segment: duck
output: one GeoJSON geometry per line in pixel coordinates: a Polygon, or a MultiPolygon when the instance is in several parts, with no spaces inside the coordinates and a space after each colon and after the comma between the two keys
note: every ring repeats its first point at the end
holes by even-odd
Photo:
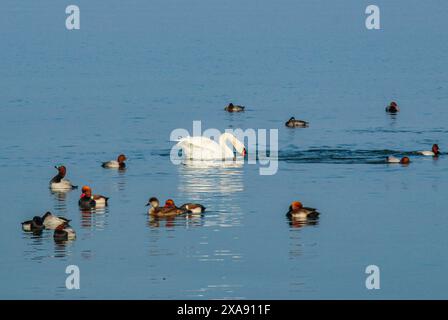
{"type": "Polygon", "coordinates": [[[54,234],[53,236],[55,240],[60,241],[73,240],[76,238],[76,234],[74,230],[70,227],[67,226],[63,224],[61,224],[54,230],[54,234]]]}
{"type": "Polygon", "coordinates": [[[433,144],[432,149],[431,151],[419,151],[418,153],[425,156],[431,156],[435,157],[441,154],[440,153],[440,152],[438,144],[433,144]]]}
{"type": "Polygon", "coordinates": [[[305,121],[301,120],[298,120],[293,117],[292,117],[285,123],[285,127],[286,126],[291,128],[300,127],[304,128],[309,126],[309,123],[305,121]]]}
{"type": "Polygon", "coordinates": [[[188,211],[194,214],[200,214],[204,212],[206,208],[202,205],[201,204],[189,203],[185,203],[179,207],[180,209],[188,211]]]}
{"type": "Polygon", "coordinates": [[[166,200],[164,207],[159,207],[159,203],[158,199],[153,197],[149,201],[147,205],[152,207],[148,210],[148,214],[155,217],[172,217],[183,214],[189,212],[188,210],[182,209],[177,207],[172,199],[170,199],[166,200]]]}
{"type": "Polygon", "coordinates": [[[394,101],[393,101],[385,108],[386,112],[391,113],[396,113],[400,111],[400,110],[396,102],[394,101]]]}
{"type": "Polygon", "coordinates": [[[310,218],[316,218],[318,217],[320,213],[315,208],[303,207],[302,203],[298,201],[293,201],[295,202],[292,202],[286,215],[289,218],[297,218],[301,219],[310,218]]]}
{"type": "Polygon", "coordinates": [[[38,216],[34,216],[32,220],[25,221],[21,223],[22,227],[22,230],[26,232],[33,232],[40,231],[44,229],[45,229],[42,218],[38,216]]]}
{"type": "Polygon", "coordinates": [[[83,209],[87,209],[98,208],[104,207],[108,205],[108,199],[110,198],[100,195],[92,195],[92,191],[90,187],[88,186],[83,186],[82,189],[82,193],[80,198],[78,202],[79,206],[83,209]]]}
{"type": "Polygon", "coordinates": [[[46,229],[50,229],[52,230],[61,225],[68,225],[71,220],[70,220],[66,218],[53,215],[51,212],[47,212],[43,215],[42,220],[44,225],[46,229]]]}
{"type": "Polygon", "coordinates": [[[117,158],[117,160],[112,160],[107,162],[103,162],[101,166],[104,168],[111,168],[124,169],[126,166],[125,162],[127,159],[127,158],[124,154],[120,154],[117,158]]]}
{"type": "Polygon", "coordinates": [[[159,206],[159,200],[155,197],[151,197],[148,201],[146,205],[146,206],[150,206],[149,210],[148,208],[148,214],[151,215],[156,215],[161,209],[159,206]]]}
{"type": "Polygon", "coordinates": [[[232,104],[234,103],[229,103],[228,106],[226,106],[224,110],[228,112],[243,112],[245,108],[244,106],[236,105],[232,104]]]}
{"type": "Polygon", "coordinates": [[[50,182],[50,188],[52,191],[56,191],[63,192],[78,188],[74,185],[68,180],[64,178],[66,174],[67,170],[65,166],[61,165],[62,166],[56,166],[54,167],[58,170],[58,174],[51,179],[50,182]]]}
{"type": "Polygon", "coordinates": [[[387,163],[392,163],[409,164],[410,162],[410,158],[408,157],[402,157],[401,159],[393,156],[388,156],[386,160],[387,163]]]}

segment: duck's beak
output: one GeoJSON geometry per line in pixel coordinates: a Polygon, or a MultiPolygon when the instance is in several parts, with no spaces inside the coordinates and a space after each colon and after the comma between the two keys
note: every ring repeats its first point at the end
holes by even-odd
{"type": "Polygon", "coordinates": [[[149,206],[150,205],[149,201],[145,206],[149,206]]]}
{"type": "Polygon", "coordinates": [[[55,169],[58,169],[58,166],[54,166],[55,169]]]}

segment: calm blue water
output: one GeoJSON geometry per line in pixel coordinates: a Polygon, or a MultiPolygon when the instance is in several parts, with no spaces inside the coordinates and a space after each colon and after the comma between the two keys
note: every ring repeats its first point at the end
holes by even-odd
{"type": "Polygon", "coordinates": [[[374,1],[381,8],[381,31],[369,31],[364,27],[365,9],[371,1],[203,1],[78,1],[81,12],[81,31],[65,30],[65,3],[4,0],[0,12],[0,123],[1,129],[0,240],[0,298],[55,299],[215,299],[226,298],[311,299],[447,298],[447,224],[448,156],[435,160],[414,155],[412,151],[428,149],[437,142],[445,152],[448,148],[447,1],[374,1]],[[192,129],[192,120],[202,120],[203,128],[279,128],[279,172],[272,176],[259,176],[258,165],[204,169],[173,165],[169,158],[171,130],[178,128],[192,129]],[[110,205],[104,212],[84,213],[78,210],[79,189],[64,195],[51,194],[47,183],[56,173],[53,165],[65,163],[70,181],[110,197],[110,205]],[[67,244],[55,244],[50,230],[38,237],[22,232],[19,223],[48,210],[71,219],[78,238],[67,244]],[[173,198],[177,204],[190,201],[203,203],[208,209],[202,218],[150,222],[144,204],[151,195],[163,200],[173,198]],[[293,199],[319,209],[321,216],[317,224],[291,226],[284,216],[293,199]],[[381,290],[365,290],[366,265],[377,264],[381,270],[381,290]],[[65,289],[65,268],[73,263],[81,269],[81,290],[65,289]],[[100,162],[114,158],[123,151],[129,158],[126,172],[101,169],[100,162]],[[380,163],[388,155],[410,154],[413,161],[408,167],[380,163]],[[310,128],[290,130],[283,123],[292,115],[310,122],[310,128]],[[222,110],[229,101],[247,106],[246,113],[229,115],[222,110]],[[394,118],[384,113],[384,107],[390,100],[397,100],[403,111],[394,118]]]}

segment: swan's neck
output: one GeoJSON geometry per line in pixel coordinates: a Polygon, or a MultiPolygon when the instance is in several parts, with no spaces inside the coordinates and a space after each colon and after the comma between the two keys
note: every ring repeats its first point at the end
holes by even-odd
{"type": "Polygon", "coordinates": [[[234,146],[235,146],[234,137],[231,135],[227,133],[223,133],[220,137],[219,140],[219,144],[223,152],[223,155],[227,157],[231,156],[232,158],[234,155],[233,150],[228,146],[227,141],[231,141],[229,142],[234,146]]]}

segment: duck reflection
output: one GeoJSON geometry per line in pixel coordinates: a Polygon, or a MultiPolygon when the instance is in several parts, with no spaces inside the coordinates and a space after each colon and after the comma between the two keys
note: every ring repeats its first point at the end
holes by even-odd
{"type": "Polygon", "coordinates": [[[181,215],[168,217],[162,217],[148,216],[148,226],[152,228],[161,228],[159,227],[172,228],[178,226],[187,227],[185,228],[199,227],[204,225],[204,214],[197,214],[190,213],[181,215]]]}
{"type": "Polygon", "coordinates": [[[81,217],[81,227],[85,229],[92,229],[103,230],[105,229],[107,225],[108,207],[102,207],[104,208],[84,209],[80,209],[81,217]]]}
{"type": "Polygon", "coordinates": [[[67,211],[67,199],[68,193],[66,192],[50,191],[50,192],[53,196],[55,201],[54,205],[55,211],[60,212],[63,216],[67,211]]]}
{"type": "Polygon", "coordinates": [[[319,222],[318,220],[318,216],[317,218],[300,218],[294,217],[290,216],[292,217],[287,217],[287,221],[290,227],[293,228],[301,228],[307,226],[317,226],[319,222]]]}
{"type": "Polygon", "coordinates": [[[197,216],[186,215],[189,219],[185,222],[190,226],[203,225],[208,227],[221,226],[225,227],[239,225],[243,216],[239,198],[244,193],[243,167],[244,161],[239,161],[224,162],[206,161],[186,161],[184,165],[178,167],[179,178],[178,183],[179,196],[187,202],[201,203],[206,207],[205,218],[201,215],[197,216]]]}

